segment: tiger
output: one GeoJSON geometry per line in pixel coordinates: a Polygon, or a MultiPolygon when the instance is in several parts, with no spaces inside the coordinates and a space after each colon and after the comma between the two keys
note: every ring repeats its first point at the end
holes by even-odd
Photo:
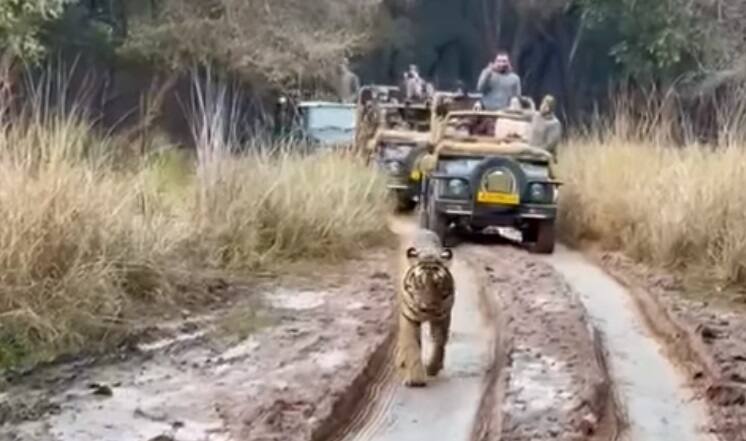
{"type": "Polygon", "coordinates": [[[397,299],[399,309],[396,360],[397,367],[403,375],[404,385],[408,387],[426,387],[426,376],[435,377],[443,368],[445,349],[448,339],[455,294],[455,283],[450,267],[453,256],[452,250],[441,246],[441,241],[435,233],[426,229],[418,228],[404,248],[397,299]],[[421,351],[421,327],[424,322],[429,322],[434,349],[427,363],[423,366],[421,351]]]}

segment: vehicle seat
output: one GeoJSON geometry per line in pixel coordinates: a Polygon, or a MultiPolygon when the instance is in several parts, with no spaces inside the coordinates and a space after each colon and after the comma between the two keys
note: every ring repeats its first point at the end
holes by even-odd
{"type": "Polygon", "coordinates": [[[518,121],[507,118],[500,118],[496,121],[494,135],[498,139],[505,139],[518,137],[521,139],[527,140],[530,133],[530,125],[523,121],[518,121]]]}

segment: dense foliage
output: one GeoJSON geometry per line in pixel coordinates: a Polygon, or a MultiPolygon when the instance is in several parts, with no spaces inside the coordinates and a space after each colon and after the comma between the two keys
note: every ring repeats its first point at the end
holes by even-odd
{"type": "Polygon", "coordinates": [[[586,26],[597,32],[610,32],[616,34],[615,42],[611,48],[610,54],[622,69],[622,74],[640,80],[648,80],[680,74],[691,67],[701,55],[706,41],[701,32],[702,24],[697,22],[694,10],[688,6],[693,2],[678,0],[577,0],[583,9],[586,26]]]}
{"type": "Polygon", "coordinates": [[[638,84],[670,83],[685,73],[730,69],[746,50],[743,38],[746,9],[739,0],[529,0],[323,0],[313,1],[289,0],[1,0],[0,5],[0,48],[20,59],[38,60],[62,47],[107,54],[117,60],[136,61],[153,66],[180,68],[198,62],[209,62],[257,84],[274,86],[328,87],[338,63],[344,55],[373,54],[362,75],[377,81],[393,79],[407,63],[416,62],[430,75],[472,81],[490,53],[499,47],[510,49],[538,93],[551,89],[577,90],[579,95],[598,94],[610,81],[636,80],[638,84]],[[548,76],[568,78],[564,80],[547,80],[548,76]],[[593,82],[592,90],[578,90],[593,82]]]}
{"type": "Polygon", "coordinates": [[[40,38],[42,27],[46,23],[60,18],[64,11],[65,5],[77,0],[1,0],[0,5],[0,48],[8,52],[13,56],[35,61],[44,55],[45,47],[40,38]]]}

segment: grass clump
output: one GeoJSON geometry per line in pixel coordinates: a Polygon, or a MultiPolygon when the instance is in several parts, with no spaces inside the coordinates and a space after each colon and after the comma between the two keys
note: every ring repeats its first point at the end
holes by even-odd
{"type": "Polygon", "coordinates": [[[83,348],[102,349],[122,340],[146,311],[149,315],[183,302],[185,294],[171,283],[182,273],[199,274],[202,270],[239,271],[250,278],[252,270],[305,259],[341,259],[353,256],[367,247],[384,243],[388,237],[385,219],[391,207],[382,177],[357,159],[332,153],[305,155],[295,154],[289,149],[248,149],[248,153],[230,154],[227,149],[197,161],[172,151],[146,160],[129,160],[125,166],[111,154],[117,150],[113,140],[97,135],[81,113],[38,104],[40,100],[14,116],[4,115],[0,129],[0,368],[24,361],[36,361],[83,348]]]}
{"type": "Polygon", "coordinates": [[[565,239],[571,242],[593,241],[602,244],[606,249],[620,251],[642,262],[683,271],[690,278],[717,282],[720,286],[746,287],[746,171],[746,150],[741,146],[714,148],[691,144],[681,147],[618,136],[608,133],[603,136],[589,136],[569,142],[559,157],[559,172],[566,183],[561,196],[561,230],[565,239]]]}

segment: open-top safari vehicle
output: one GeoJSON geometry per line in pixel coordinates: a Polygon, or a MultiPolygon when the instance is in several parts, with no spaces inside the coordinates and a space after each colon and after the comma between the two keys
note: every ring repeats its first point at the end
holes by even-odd
{"type": "Polygon", "coordinates": [[[433,140],[431,129],[450,110],[472,108],[482,95],[461,95],[449,92],[438,92],[428,99],[418,102],[400,101],[400,93],[392,88],[387,92],[388,101],[368,101],[370,111],[376,112],[371,124],[376,127],[365,141],[365,149],[370,159],[383,169],[389,176],[388,188],[395,193],[399,208],[405,210],[414,208],[419,198],[421,179],[419,163],[426,153],[433,140]]]}
{"type": "Polygon", "coordinates": [[[428,105],[419,103],[413,104],[405,103],[403,104],[384,104],[379,107],[380,122],[371,139],[367,141],[366,149],[369,159],[382,169],[388,176],[388,189],[394,193],[400,209],[412,209],[416,204],[420,182],[420,177],[416,163],[427,153],[427,147],[430,141],[430,110],[428,105]]]}
{"type": "Polygon", "coordinates": [[[419,177],[411,173],[418,158],[425,154],[430,137],[430,107],[428,102],[412,102],[404,99],[399,88],[395,86],[367,86],[361,89],[358,100],[358,130],[357,143],[368,159],[382,169],[389,177],[388,187],[395,195],[400,209],[410,209],[414,207],[418,195],[419,177]]]}
{"type": "Polygon", "coordinates": [[[337,102],[319,101],[301,101],[296,103],[286,97],[281,97],[278,102],[276,119],[276,135],[281,138],[290,138],[301,141],[315,147],[330,148],[346,148],[352,145],[355,140],[356,118],[355,105],[337,102]]]}
{"type": "Polygon", "coordinates": [[[552,171],[553,156],[541,146],[534,146],[529,143],[532,118],[535,112],[532,101],[523,99],[528,108],[493,112],[473,110],[453,111],[437,126],[431,153],[421,163],[424,176],[421,198],[420,219],[422,226],[434,231],[446,243],[453,226],[479,233],[491,227],[512,227],[521,231],[523,240],[534,253],[552,253],[554,248],[558,189],[561,183],[554,179],[552,171]]]}

